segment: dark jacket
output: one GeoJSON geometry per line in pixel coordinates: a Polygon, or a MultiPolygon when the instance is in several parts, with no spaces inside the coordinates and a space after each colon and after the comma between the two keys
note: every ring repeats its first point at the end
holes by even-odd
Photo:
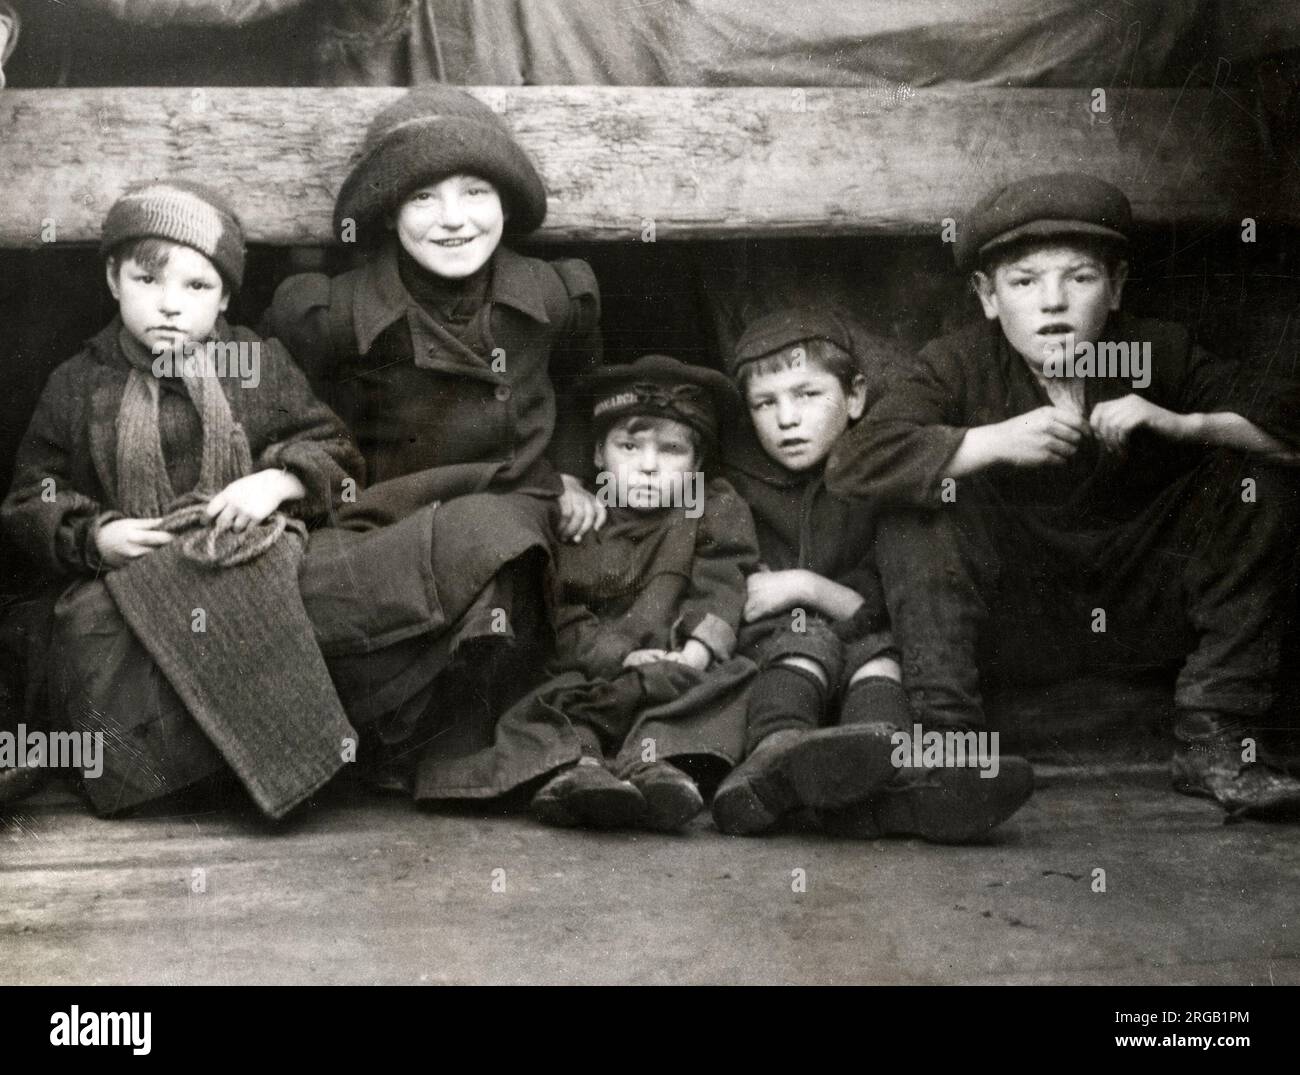
{"type": "Polygon", "coordinates": [[[719,663],[732,657],[746,595],[745,577],[756,568],[758,551],[752,520],[746,504],[724,480],[714,478],[706,483],[702,516],[688,519],[679,508],[644,513],[614,507],[603,527],[588,534],[579,545],[563,544],[556,550],[556,649],[558,669],[578,669],[590,678],[612,678],[620,673],[624,656],[641,648],[676,649],[692,637],[705,644],[719,663]]]}
{"type": "MultiPolygon", "coordinates": [[[[940,508],[943,472],[969,428],[998,422],[1048,404],[1049,398],[1023,360],[1008,344],[998,322],[977,324],[931,342],[912,362],[895,364],[863,419],[841,440],[828,463],[827,482],[840,495],[940,508]]],[[[1099,402],[1134,393],[1176,413],[1235,412],[1289,443],[1300,443],[1296,386],[1279,381],[1265,388],[1254,371],[1217,359],[1194,343],[1184,326],[1119,314],[1108,321],[1103,341],[1151,343],[1150,385],[1136,389],[1129,378],[1093,378],[1086,381],[1085,414],[1099,402]]],[[[1073,458],[1062,466],[1033,468],[998,467],[985,473],[1003,501],[1039,515],[1054,529],[1098,529],[1135,516],[1154,494],[1203,455],[1201,447],[1176,444],[1138,430],[1124,459],[1100,450],[1095,439],[1086,440],[1073,458]]]]}
{"type": "Polygon", "coordinates": [[[847,663],[849,675],[871,658],[892,650],[887,612],[874,554],[875,517],[870,502],[840,497],[828,490],[822,468],[800,473],[789,470],[770,458],[762,449],[749,425],[735,431],[728,447],[725,472],[753,513],[763,567],[772,571],[804,569],[852,589],[863,597],[863,604],[851,618],[834,623],[814,622],[795,632],[788,613],[745,625],[741,633],[741,651],[760,661],[788,655],[807,656],[819,661],[833,678],[847,663]]]}
{"type": "Polygon", "coordinates": [[[556,385],[564,395],[576,378],[596,367],[600,361],[599,297],[594,275],[584,261],[546,262],[499,247],[494,255],[487,297],[472,326],[482,349],[469,348],[414,302],[398,274],[396,246],[389,242],[363,266],[332,280],[318,273],[291,277],[278,288],[264,323],[268,333],[283,340],[320,394],[346,422],[364,454],[370,486],[434,467],[471,466],[479,487],[557,486],[544,456],[548,453],[561,469],[581,474],[587,463],[588,439],[576,407],[567,407],[557,422],[556,385]]]}
{"type": "MultiPolygon", "coordinates": [[[[297,575],[302,549],[301,531],[289,531],[251,562],[214,571],[178,555],[176,542],[102,575],[95,540],[97,526],[122,515],[116,502],[117,418],[132,368],[120,349],[121,320],[117,319],[50,376],[18,454],[14,484],[0,515],[11,537],[34,557],[60,593],[45,623],[33,634],[31,667],[49,680],[31,685],[29,701],[48,714],[54,726],[104,734],[104,773],[85,787],[98,811],[111,813],[176,791],[230,765],[268,816],[280,817],[341,768],[340,742],[356,735],[345,718],[298,594],[297,575]],[[214,623],[213,633],[192,630],[191,617],[197,608],[214,623]]],[[[237,371],[221,380],[233,418],[247,438],[254,469],[284,467],[299,476],[309,492],[282,507],[315,522],[328,515],[346,477],[359,477],[361,460],[339,419],[314,397],[303,375],[278,343],[218,322],[219,339],[259,344],[256,387],[241,387],[237,371]]],[[[158,434],[171,485],[179,494],[193,489],[199,477],[204,427],[182,381],[160,377],[158,434]]]]}
{"type": "MultiPolygon", "coordinates": [[[[18,451],[11,489],[0,510],[0,521],[13,541],[39,564],[44,573],[53,577],[94,574],[100,564],[93,536],[98,525],[122,516],[112,498],[116,466],[116,419],[131,367],[118,347],[119,317],[88,342],[84,350],[52,371],[18,451]]],[[[251,330],[218,322],[218,339],[260,344],[260,382],[256,388],[241,388],[237,375],[222,379],[234,420],[244,427],[256,470],[282,466],[297,475],[309,491],[304,498],[284,504],[282,510],[316,524],[326,518],[345,478],[360,478],[361,459],[340,420],[313,395],[301,372],[276,340],[260,340],[251,330]]],[[[164,379],[159,420],[163,451],[174,489],[191,489],[198,476],[199,418],[181,382],[164,379]]]]}
{"type": "Polygon", "coordinates": [[[563,488],[547,453],[559,458],[561,471],[582,472],[590,445],[577,407],[567,406],[557,421],[557,389],[568,393],[573,377],[599,363],[599,294],[589,266],[579,261],[548,262],[497,248],[484,302],[463,332],[455,335],[419,306],[402,283],[393,242],[375,253],[364,266],[333,279],[315,273],[293,277],[280,285],[264,323],[287,344],[323,398],[337,407],[365,455],[368,485],[354,503],[343,505],[333,526],[314,535],[302,572],[304,600],[327,656],[366,655],[420,635],[440,633],[456,622],[506,563],[551,543],[547,509],[563,488]]]}

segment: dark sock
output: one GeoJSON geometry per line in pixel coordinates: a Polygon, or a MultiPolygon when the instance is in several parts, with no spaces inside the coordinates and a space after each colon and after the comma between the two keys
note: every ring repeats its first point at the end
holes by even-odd
{"type": "Polygon", "coordinates": [[[842,704],[840,718],[840,725],[883,722],[904,730],[910,728],[912,720],[905,690],[899,682],[885,676],[867,676],[855,683],[848,689],[842,704]]]}
{"type": "Polygon", "coordinates": [[[786,665],[777,664],[765,669],[755,681],[751,692],[747,716],[747,753],[775,731],[791,729],[812,730],[818,727],[825,704],[826,690],[817,678],[805,670],[786,665]]]}

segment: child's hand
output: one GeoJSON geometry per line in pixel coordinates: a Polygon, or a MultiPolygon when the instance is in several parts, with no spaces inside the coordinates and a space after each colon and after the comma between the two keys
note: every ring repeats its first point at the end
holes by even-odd
{"type": "Polygon", "coordinates": [[[1092,431],[1087,421],[1073,412],[1060,407],[1047,405],[996,424],[997,438],[997,455],[1000,461],[1017,466],[1035,466],[1064,463],[1076,453],[1080,444],[1092,431]]]}
{"type": "Polygon", "coordinates": [[[712,661],[712,654],[708,647],[696,639],[689,639],[679,651],[671,651],[665,654],[664,660],[682,664],[701,672],[706,671],[712,661]]]}
{"type": "Polygon", "coordinates": [[[209,519],[215,519],[214,528],[218,533],[230,529],[241,531],[264,520],[285,501],[305,496],[306,490],[300,479],[287,471],[268,469],[234,480],[208,502],[205,513],[209,519]]]}
{"type": "Polygon", "coordinates": [[[157,518],[129,518],[112,521],[100,527],[95,536],[99,555],[104,564],[111,568],[118,568],[156,548],[169,544],[173,539],[172,533],[154,529],[161,520],[157,518]]]}
{"type": "Polygon", "coordinates": [[[622,666],[626,668],[634,668],[639,666],[669,659],[669,652],[661,649],[639,649],[631,652],[623,659],[622,666]]]}
{"type": "Polygon", "coordinates": [[[799,605],[808,603],[808,576],[812,573],[799,569],[777,571],[762,571],[749,575],[747,579],[747,595],[742,617],[747,622],[753,622],[770,615],[781,613],[799,605]]]}
{"type": "Polygon", "coordinates": [[[596,496],[585,489],[576,477],[562,473],[564,492],[559,500],[560,519],[558,533],[561,540],[577,543],[589,532],[603,526],[607,515],[606,507],[596,496]]]}
{"type": "Polygon", "coordinates": [[[1095,406],[1090,417],[1091,428],[1108,449],[1118,454],[1124,452],[1133,431],[1145,427],[1162,436],[1177,439],[1181,431],[1180,415],[1163,408],[1136,394],[1129,394],[1119,399],[1102,402],[1095,406]]]}

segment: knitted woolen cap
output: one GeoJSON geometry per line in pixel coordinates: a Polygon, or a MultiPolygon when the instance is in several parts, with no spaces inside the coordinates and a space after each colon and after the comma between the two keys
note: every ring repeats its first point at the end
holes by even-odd
{"type": "Polygon", "coordinates": [[[379,236],[384,215],[394,213],[413,190],[457,173],[474,174],[490,181],[498,188],[507,212],[505,233],[522,236],[536,229],[544,220],[547,208],[546,191],[540,175],[503,120],[486,105],[459,89],[442,85],[419,86],[377,114],[368,129],[360,157],[343,184],[336,201],[334,216],[335,236],[343,234],[345,220],[354,220],[359,241],[366,244],[379,236]]]}
{"type": "Polygon", "coordinates": [[[245,258],[243,229],[235,213],[221,196],[201,184],[182,180],[167,179],[132,185],[110,208],[103,225],[100,250],[105,256],[124,241],[153,237],[170,240],[193,248],[211,260],[233,291],[241,286],[245,258]]]}

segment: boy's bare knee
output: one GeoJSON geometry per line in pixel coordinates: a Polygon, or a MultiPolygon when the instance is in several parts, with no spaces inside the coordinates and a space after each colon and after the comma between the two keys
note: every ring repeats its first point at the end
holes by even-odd
{"type": "Polygon", "coordinates": [[[897,682],[901,682],[901,668],[899,663],[895,658],[882,656],[869,660],[854,672],[849,682],[850,687],[862,680],[869,677],[882,677],[891,679],[897,682]]]}
{"type": "Polygon", "coordinates": [[[772,666],[779,667],[795,668],[804,671],[813,676],[825,687],[829,685],[828,678],[825,670],[819,662],[809,657],[794,655],[781,656],[772,666]]]}

